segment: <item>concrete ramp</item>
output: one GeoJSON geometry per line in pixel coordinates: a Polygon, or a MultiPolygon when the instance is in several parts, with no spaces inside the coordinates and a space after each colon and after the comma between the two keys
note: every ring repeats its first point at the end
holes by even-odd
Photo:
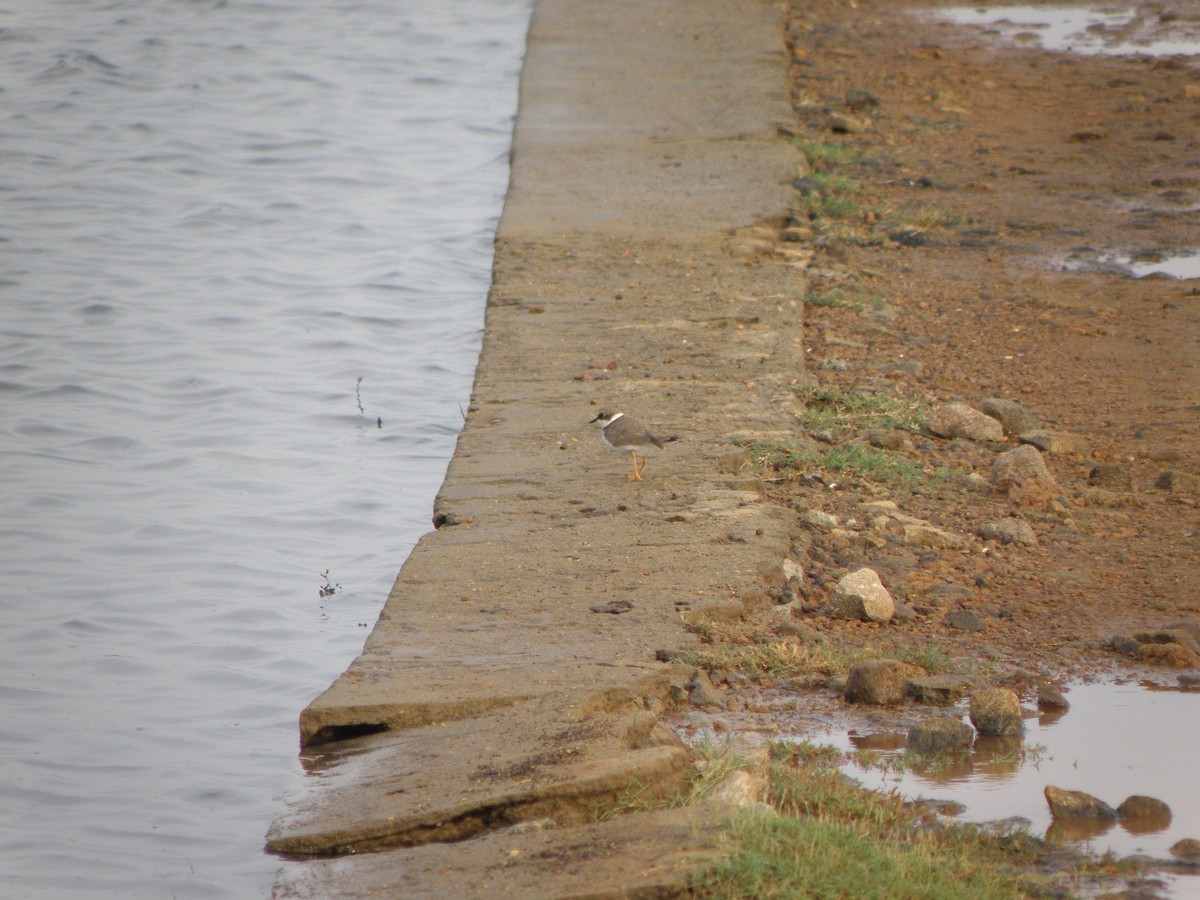
{"type": "Polygon", "coordinates": [[[523,73],[511,185],[499,231],[484,343],[469,414],[433,513],[436,524],[407,559],[361,657],[301,715],[301,741],[310,778],[271,827],[267,849],[294,859],[279,875],[279,896],[360,896],[392,884],[397,896],[478,897],[494,877],[516,896],[661,896],[682,888],[690,871],[712,858],[711,811],[632,812],[683,788],[689,756],[660,718],[678,698],[689,672],[662,660],[698,641],[696,625],[764,604],[790,547],[791,517],[763,503],[735,435],[792,428],[792,389],[802,376],[803,257],[773,241],[791,198],[790,176],[798,156],[776,130],[791,120],[779,9],[759,0],[659,0],[592,4],[539,0],[523,73]],[[588,422],[600,408],[616,406],[681,439],[651,458],[642,482],[629,482],[630,459],[605,448],[588,422]],[[546,881],[549,859],[570,876],[546,881]]]}

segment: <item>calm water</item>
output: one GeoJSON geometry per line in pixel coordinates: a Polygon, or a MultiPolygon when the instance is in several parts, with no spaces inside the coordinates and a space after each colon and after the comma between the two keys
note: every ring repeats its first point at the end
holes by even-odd
{"type": "Polygon", "coordinates": [[[228,0],[14,0],[0,4],[0,799],[0,897],[265,897],[279,862],[260,851],[281,794],[298,781],[297,714],[356,655],[405,554],[423,531],[465,408],[477,353],[495,224],[504,192],[517,77],[531,0],[418,0],[303,4],[228,0]]]}

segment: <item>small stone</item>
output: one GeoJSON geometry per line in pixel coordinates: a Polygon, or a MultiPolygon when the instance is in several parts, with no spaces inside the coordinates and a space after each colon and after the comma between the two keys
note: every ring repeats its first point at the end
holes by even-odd
{"type": "Polygon", "coordinates": [[[1160,490],[1165,490],[1172,493],[1193,495],[1200,492],[1200,478],[1194,475],[1177,471],[1167,471],[1158,476],[1155,482],[1155,487],[1160,490]]]}
{"type": "Polygon", "coordinates": [[[987,523],[981,526],[978,533],[985,540],[998,542],[1004,544],[1036,545],[1038,543],[1036,535],[1028,522],[1018,517],[1007,517],[1000,520],[987,523]]]}
{"type": "Polygon", "coordinates": [[[987,627],[977,614],[969,610],[956,610],[947,614],[943,620],[948,627],[967,632],[977,632],[982,631],[987,627]]]}
{"type": "Polygon", "coordinates": [[[1181,859],[1192,861],[1200,861],[1200,840],[1189,838],[1185,838],[1177,842],[1169,848],[1169,852],[1174,856],[1181,859]]]}
{"type": "Polygon", "coordinates": [[[1034,504],[1044,503],[1060,496],[1062,491],[1047,467],[1040,451],[1034,446],[1025,444],[997,456],[993,462],[990,481],[996,491],[1008,496],[1010,500],[1034,504]]]}
{"type": "Polygon", "coordinates": [[[831,113],[829,117],[829,122],[830,128],[834,133],[851,134],[861,133],[867,131],[867,126],[866,122],[854,117],[838,113],[831,113]]]}
{"type": "Polygon", "coordinates": [[[903,431],[891,429],[868,429],[862,433],[862,438],[873,447],[894,451],[911,451],[914,446],[909,434],[903,431]]]}
{"type": "Polygon", "coordinates": [[[739,769],[731,772],[712,789],[706,799],[711,802],[719,805],[737,807],[748,807],[756,805],[761,798],[764,780],[762,776],[754,774],[748,771],[739,769]]]}
{"type": "Polygon", "coordinates": [[[935,675],[909,679],[906,684],[906,695],[917,703],[940,706],[952,705],[963,697],[968,683],[965,678],[945,675],[935,675]]]}
{"type": "Polygon", "coordinates": [[[797,578],[802,584],[805,576],[804,570],[800,563],[790,558],[785,558],[781,565],[781,570],[784,579],[787,583],[797,578]]]}
{"type": "Polygon", "coordinates": [[[1129,472],[1124,466],[1108,463],[1101,463],[1093,467],[1089,473],[1088,484],[1093,487],[1116,491],[1129,491],[1132,487],[1132,478],[1129,472]]]}
{"type": "Polygon", "coordinates": [[[1090,446],[1085,438],[1079,435],[1067,432],[1057,432],[1044,429],[1020,434],[1017,439],[1023,444],[1030,444],[1045,452],[1057,455],[1079,454],[1084,455],[1090,453],[1090,446]]]}
{"type": "Polygon", "coordinates": [[[989,398],[982,401],[979,405],[980,411],[1000,422],[1005,435],[1014,436],[1026,432],[1035,430],[1041,427],[1040,421],[1023,407],[1015,402],[999,398],[989,398]]]}
{"type": "Polygon", "coordinates": [[[1149,644],[1143,643],[1138,645],[1135,656],[1139,661],[1152,665],[1159,665],[1171,668],[1192,668],[1200,665],[1200,655],[1180,644],[1149,644]]]}
{"type": "Polygon", "coordinates": [[[1001,688],[990,688],[979,692],[971,697],[969,710],[971,722],[981,734],[992,736],[1015,736],[1024,734],[1024,727],[1019,700],[1016,694],[1009,690],[1001,688]]]}
{"type": "Polygon", "coordinates": [[[848,108],[854,110],[862,110],[876,107],[879,105],[879,101],[874,95],[867,91],[859,88],[849,88],[845,94],[844,105],[848,108]]]}
{"type": "Polygon", "coordinates": [[[1116,819],[1117,813],[1106,803],[1084,792],[1064,790],[1053,786],[1047,786],[1044,791],[1052,816],[1056,818],[1116,819]]]}
{"type": "Polygon", "coordinates": [[[686,687],[689,701],[692,705],[704,708],[725,708],[725,702],[714,686],[706,673],[700,669],[696,669],[686,687]]]}
{"type": "Polygon", "coordinates": [[[858,663],[850,669],[844,690],[844,696],[848,701],[876,705],[895,705],[905,700],[907,679],[925,674],[919,667],[894,659],[884,659],[858,663]]]}
{"type": "Polygon", "coordinates": [[[947,716],[933,716],[918,721],[908,732],[905,743],[905,749],[920,753],[947,753],[960,752],[970,749],[974,740],[975,732],[970,726],[958,719],[947,716]]]}
{"type": "Polygon", "coordinates": [[[1200,672],[1185,672],[1178,675],[1178,682],[1181,690],[1186,691],[1200,691],[1200,672]]]}
{"type": "Polygon", "coordinates": [[[829,613],[833,618],[854,619],[882,622],[887,622],[893,617],[895,606],[894,601],[875,571],[867,567],[863,567],[841,578],[829,598],[829,613]]]}
{"type": "Polygon", "coordinates": [[[933,434],[946,438],[961,438],[967,440],[981,442],[998,442],[1004,439],[1003,427],[997,420],[964,403],[952,402],[937,406],[928,424],[928,428],[933,434]]]}
{"type": "Polygon", "coordinates": [[[1042,679],[1037,681],[1037,700],[1039,709],[1064,710],[1069,709],[1070,704],[1059,687],[1051,682],[1042,679]]]}
{"type": "Polygon", "coordinates": [[[1116,811],[1119,818],[1123,819],[1136,819],[1161,823],[1162,827],[1169,825],[1172,818],[1172,813],[1168,804],[1156,798],[1142,795],[1132,795],[1120,804],[1116,811]]]}
{"type": "Polygon", "coordinates": [[[818,509],[810,509],[801,516],[801,523],[817,531],[828,533],[839,525],[836,516],[818,509]]]}
{"type": "Polygon", "coordinates": [[[903,528],[903,541],[906,545],[934,549],[960,549],[966,544],[966,540],[957,534],[929,525],[906,524],[903,528]]]}

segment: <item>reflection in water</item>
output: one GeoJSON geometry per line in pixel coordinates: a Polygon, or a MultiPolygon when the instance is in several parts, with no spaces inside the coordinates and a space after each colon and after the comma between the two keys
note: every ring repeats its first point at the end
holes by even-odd
{"type": "Polygon", "coordinates": [[[995,5],[930,10],[932,16],[961,25],[983,26],[1019,43],[1035,42],[1045,50],[1084,54],[1125,55],[1141,54],[1157,56],[1194,55],[1200,51],[1200,29],[1197,22],[1167,15],[1160,15],[1158,11],[1119,7],[1036,6],[1026,5],[1007,6],[995,5]]]}
{"type": "Polygon", "coordinates": [[[780,737],[828,742],[846,751],[862,751],[842,770],[871,788],[897,791],[910,799],[925,798],[963,803],[962,821],[983,822],[1017,817],[1029,821],[1032,832],[1066,840],[1092,841],[1097,851],[1111,850],[1123,856],[1139,852],[1166,859],[1171,845],[1182,838],[1200,836],[1200,781],[1194,778],[1195,753],[1200,744],[1200,695],[1178,690],[1149,690],[1138,684],[1077,685],[1068,692],[1071,710],[1047,712],[1026,720],[1026,736],[1022,738],[977,738],[972,753],[961,759],[938,757],[925,762],[905,757],[894,730],[874,735],[811,727],[794,731],[782,722],[780,737]],[[1052,822],[1043,792],[1047,785],[1090,793],[1115,807],[1134,794],[1165,800],[1174,815],[1112,821],[1052,822]]]}
{"type": "Polygon", "coordinates": [[[1200,252],[1194,251],[1174,254],[1160,253],[1143,253],[1135,255],[1105,254],[1082,248],[1062,263],[1062,268],[1066,271],[1092,273],[1105,273],[1130,278],[1142,278],[1152,276],[1162,276],[1179,279],[1200,279],[1200,252]]]}

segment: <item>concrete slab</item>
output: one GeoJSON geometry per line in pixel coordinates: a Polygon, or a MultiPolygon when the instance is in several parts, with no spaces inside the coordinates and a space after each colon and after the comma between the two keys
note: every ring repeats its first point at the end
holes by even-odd
{"type": "MultiPolygon", "coordinates": [[[[540,0],[531,27],[514,148],[512,181],[499,231],[484,342],[469,414],[433,513],[439,527],[422,538],[405,564],[359,659],[301,714],[301,738],[312,779],[271,826],[268,849],[297,857],[357,853],[336,865],[315,862],[281,871],[279,894],[302,896],[302,884],[324,884],[322,896],[356,896],[391,877],[384,857],[360,852],[433,841],[418,856],[430,870],[458,873],[428,896],[476,896],[483,875],[462,862],[492,853],[489,831],[548,816],[557,824],[556,847],[573,847],[579,882],[555,881],[553,891],[518,896],[575,896],[594,875],[585,823],[626,810],[623,798],[632,785],[654,797],[680,789],[688,754],[649,710],[662,710],[689,673],[659,661],[656,651],[694,645],[687,623],[763,604],[780,574],[794,525],[787,512],[763,503],[752,474],[739,472],[733,435],[793,428],[793,387],[803,375],[803,265],[770,250],[772,230],[787,211],[795,152],[776,130],[791,121],[779,9],[759,0],[655,0],[592,5],[540,0]],[[609,452],[586,422],[603,407],[619,406],[681,438],[651,460],[641,483],[627,482],[628,456],[609,452]],[[736,232],[759,225],[746,254],[736,232]]],[[[701,864],[670,827],[642,851],[701,864]]],[[[516,886],[536,884],[541,870],[517,854],[507,872],[516,886]]]]}

